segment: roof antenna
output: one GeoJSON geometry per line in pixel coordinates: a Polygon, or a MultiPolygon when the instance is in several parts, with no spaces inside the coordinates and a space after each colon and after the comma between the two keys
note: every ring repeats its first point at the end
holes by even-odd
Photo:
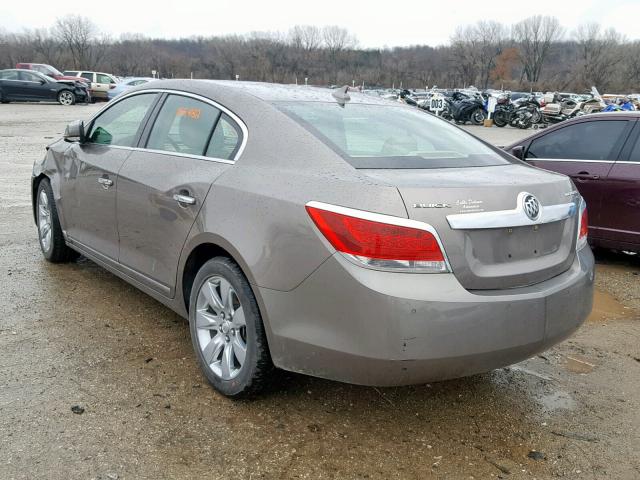
{"type": "Polygon", "coordinates": [[[345,106],[346,102],[348,102],[350,99],[348,92],[350,88],[348,85],[343,86],[343,87],[336,89],[332,92],[332,96],[336,99],[338,104],[343,107],[345,106]]]}

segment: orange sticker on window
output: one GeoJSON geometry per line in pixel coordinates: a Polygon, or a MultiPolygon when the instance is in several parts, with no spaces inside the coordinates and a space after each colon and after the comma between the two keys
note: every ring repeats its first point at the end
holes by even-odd
{"type": "Polygon", "coordinates": [[[180,117],[181,116],[187,116],[193,119],[199,119],[201,114],[201,110],[197,108],[191,108],[179,107],[176,112],[176,116],[180,117]]]}

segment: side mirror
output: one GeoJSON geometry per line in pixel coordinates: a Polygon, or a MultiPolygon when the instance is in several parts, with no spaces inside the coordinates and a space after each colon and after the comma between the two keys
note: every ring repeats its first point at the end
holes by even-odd
{"type": "Polygon", "coordinates": [[[68,142],[77,142],[82,143],[85,141],[84,130],[84,124],[82,120],[76,120],[67,125],[65,132],[63,136],[64,140],[68,142]]]}
{"type": "Polygon", "coordinates": [[[46,80],[42,79],[39,80],[41,81],[39,81],[41,85],[45,85],[43,84],[47,83],[46,80]]]}
{"type": "Polygon", "coordinates": [[[510,153],[517,158],[521,160],[525,160],[525,147],[521,145],[512,148],[510,153]]]}

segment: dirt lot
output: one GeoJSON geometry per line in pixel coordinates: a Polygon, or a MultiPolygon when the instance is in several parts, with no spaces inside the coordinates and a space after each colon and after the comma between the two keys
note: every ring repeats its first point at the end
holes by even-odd
{"type": "MultiPolygon", "coordinates": [[[[493,478],[640,478],[640,262],[637,257],[611,254],[598,255],[596,306],[592,317],[574,337],[550,351],[512,367],[470,378],[407,388],[380,389],[352,386],[295,375],[285,375],[270,394],[251,402],[232,402],[209,389],[193,358],[188,329],[181,318],[129,285],[86,260],[62,266],[47,265],[40,253],[30,208],[29,183],[32,161],[44,154],[44,146],[62,133],[67,121],[90,116],[97,106],[0,105],[0,336],[0,479],[17,479],[312,478],[358,479],[493,478]],[[85,409],[82,414],[71,412],[75,405],[85,409]]],[[[523,134],[517,130],[476,127],[473,132],[503,145],[523,134]]]]}

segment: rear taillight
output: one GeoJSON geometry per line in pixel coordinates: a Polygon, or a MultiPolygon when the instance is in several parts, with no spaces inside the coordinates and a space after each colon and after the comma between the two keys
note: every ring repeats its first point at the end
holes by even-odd
{"type": "Polygon", "coordinates": [[[582,198],[580,202],[579,223],[578,228],[577,251],[584,247],[587,243],[588,233],[588,214],[587,210],[586,203],[582,198]]]}
{"type": "Polygon", "coordinates": [[[360,264],[373,268],[397,271],[406,270],[436,273],[449,271],[442,246],[433,227],[421,222],[357,210],[316,202],[309,202],[306,206],[307,212],[319,230],[335,249],[360,264]]]}

